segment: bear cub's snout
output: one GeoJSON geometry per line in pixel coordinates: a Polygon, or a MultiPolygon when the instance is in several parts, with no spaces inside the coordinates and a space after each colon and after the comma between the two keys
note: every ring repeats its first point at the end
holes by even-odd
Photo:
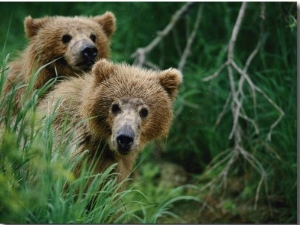
{"type": "Polygon", "coordinates": [[[110,143],[112,150],[117,152],[122,155],[126,155],[138,149],[140,145],[141,127],[142,123],[146,122],[146,117],[149,115],[144,112],[146,109],[148,113],[147,107],[143,100],[139,98],[128,98],[124,97],[117,101],[112,103],[110,111],[110,115],[113,122],[112,127],[112,131],[110,143]]]}
{"type": "Polygon", "coordinates": [[[135,134],[131,127],[129,125],[125,125],[117,132],[116,139],[118,146],[118,151],[122,154],[128,154],[133,143],[134,142],[135,134]]]}
{"type": "Polygon", "coordinates": [[[83,46],[83,50],[81,52],[82,56],[84,61],[87,66],[92,66],[95,62],[95,61],[98,51],[95,45],[90,45],[88,44],[83,46]]]}
{"type": "Polygon", "coordinates": [[[72,45],[71,46],[71,54],[69,57],[66,53],[66,60],[67,60],[69,64],[74,64],[75,66],[80,68],[86,71],[90,70],[91,68],[95,63],[97,59],[98,54],[98,50],[95,44],[88,40],[83,39],[76,42],[72,45]]]}

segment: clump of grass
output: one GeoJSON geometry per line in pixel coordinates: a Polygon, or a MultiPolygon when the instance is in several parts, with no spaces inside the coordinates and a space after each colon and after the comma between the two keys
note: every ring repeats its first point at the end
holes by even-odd
{"type": "Polygon", "coordinates": [[[195,194],[191,194],[191,190],[198,189],[192,185],[184,185],[169,187],[159,178],[161,173],[159,166],[155,164],[141,160],[141,165],[139,165],[139,170],[134,182],[132,182],[129,186],[133,191],[124,196],[124,202],[128,203],[126,207],[126,215],[135,215],[125,222],[134,223],[182,223],[186,223],[176,212],[175,214],[177,204],[181,204],[183,202],[199,201],[199,197],[195,197],[195,194]]]}
{"type": "Polygon", "coordinates": [[[154,204],[146,198],[144,194],[137,190],[137,186],[130,187],[125,190],[120,189],[123,183],[117,183],[116,177],[113,172],[115,165],[113,165],[101,174],[92,175],[93,165],[89,165],[84,158],[85,152],[77,156],[73,161],[69,160],[69,153],[76,143],[71,143],[70,133],[61,139],[58,144],[54,145],[54,138],[52,126],[55,114],[41,118],[36,109],[40,97],[55,83],[55,79],[48,82],[42,89],[33,91],[34,81],[43,67],[36,71],[32,76],[28,86],[21,86],[15,85],[9,93],[3,94],[3,86],[7,77],[5,69],[7,59],[3,63],[0,80],[0,166],[0,212],[1,222],[9,223],[119,223],[136,221],[155,223],[165,215],[177,216],[169,212],[169,206],[176,201],[190,199],[190,197],[181,196],[181,192],[176,189],[169,195],[165,195],[161,202],[154,204]],[[22,107],[14,115],[14,95],[19,88],[27,88],[22,107]],[[72,170],[83,161],[83,165],[79,175],[75,178],[72,170]],[[144,196],[144,198],[137,200],[131,198],[131,196],[144,196]]]}
{"type": "MultiPolygon", "coordinates": [[[[40,90],[32,91],[34,81],[42,68],[40,68],[32,77],[27,87],[15,85],[9,93],[3,94],[3,87],[6,77],[4,70],[2,71],[0,79],[1,101],[0,105],[5,107],[1,107],[1,119],[0,154],[1,169],[0,180],[1,185],[0,198],[1,203],[0,212],[2,222],[13,223],[99,223],[112,222],[112,219],[121,211],[119,195],[127,192],[117,192],[122,184],[117,184],[115,179],[112,175],[113,165],[103,173],[92,176],[91,173],[92,167],[86,164],[83,168],[78,178],[76,180],[72,172],[79,161],[83,159],[83,154],[78,156],[75,161],[71,163],[68,156],[68,151],[74,143],[66,141],[58,147],[61,149],[54,149],[52,123],[54,115],[44,118],[43,123],[40,122],[37,114],[36,107],[40,96],[56,81],[54,80],[48,83],[40,90]],[[24,97],[23,105],[15,116],[13,110],[15,92],[20,88],[26,88],[26,93],[24,97]],[[93,208],[88,211],[88,206],[91,200],[97,198],[93,208]],[[86,184],[91,181],[90,187],[86,189],[86,184]]],[[[71,138],[65,137],[61,138],[68,140],[71,138]]],[[[3,68],[5,68],[6,63],[3,63],[3,68]]]]}

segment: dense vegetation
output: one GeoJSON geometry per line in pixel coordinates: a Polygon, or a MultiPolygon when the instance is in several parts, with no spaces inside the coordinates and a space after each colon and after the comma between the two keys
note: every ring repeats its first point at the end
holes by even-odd
{"type": "MultiPolygon", "coordinates": [[[[111,59],[116,62],[126,62],[143,66],[164,69],[171,67],[181,68],[185,78],[174,111],[176,116],[168,139],[148,146],[141,155],[131,183],[126,191],[118,193],[113,179],[103,187],[93,209],[86,212],[86,206],[97,190],[91,188],[86,195],[80,195],[75,200],[74,195],[84,189],[89,168],[83,171],[79,180],[74,180],[69,163],[66,158],[52,153],[51,117],[43,125],[35,124],[35,109],[37,98],[47,87],[36,92],[15,120],[9,115],[0,115],[1,128],[0,137],[0,222],[27,223],[74,223],[135,222],[145,223],[168,222],[181,222],[180,216],[185,222],[196,223],[230,222],[247,223],[296,223],[297,217],[297,64],[297,28],[296,3],[199,3],[188,4],[183,2],[169,3],[119,3],[109,2],[69,3],[55,2],[31,3],[27,2],[11,3],[0,2],[0,11],[3,19],[0,25],[1,61],[0,94],[1,96],[7,62],[27,45],[22,25],[25,16],[41,17],[47,15],[97,15],[109,10],[115,14],[117,19],[117,31],[113,37],[111,59]],[[158,43],[145,50],[145,61],[136,51],[148,45],[156,38],[160,39],[158,43]],[[66,192],[64,188],[66,183],[73,187],[66,192]],[[174,14],[183,7],[187,7],[182,13],[174,14]],[[168,24],[172,26],[169,31],[165,29],[168,24]],[[176,175],[181,182],[174,182],[176,175]]],[[[109,176],[108,171],[95,179],[94,188],[109,176]]],[[[14,91],[0,102],[0,107],[9,105],[14,91]]],[[[61,149],[68,149],[72,143],[66,143],[61,149]]]]}

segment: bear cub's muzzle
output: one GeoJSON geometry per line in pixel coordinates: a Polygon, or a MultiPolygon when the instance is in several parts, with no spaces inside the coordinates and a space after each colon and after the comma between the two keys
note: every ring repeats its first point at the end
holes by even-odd
{"type": "Polygon", "coordinates": [[[110,145],[111,149],[117,152],[122,155],[127,155],[134,151],[138,150],[140,147],[141,125],[145,121],[148,114],[148,110],[142,99],[136,98],[132,98],[124,97],[117,101],[112,103],[110,111],[111,118],[113,121],[110,140],[110,145]]]}
{"type": "Polygon", "coordinates": [[[75,65],[85,71],[89,71],[91,68],[95,63],[97,61],[98,51],[95,44],[92,42],[88,40],[81,40],[74,43],[71,48],[72,53],[74,62],[75,65]]]}
{"type": "Polygon", "coordinates": [[[118,151],[122,154],[124,155],[129,153],[131,147],[134,141],[135,135],[134,131],[132,129],[129,125],[125,125],[117,132],[116,136],[118,151]]]}
{"type": "Polygon", "coordinates": [[[83,63],[81,64],[87,65],[85,66],[91,67],[95,62],[96,57],[98,53],[98,51],[95,45],[87,44],[86,44],[82,46],[82,48],[81,52],[83,63]]]}

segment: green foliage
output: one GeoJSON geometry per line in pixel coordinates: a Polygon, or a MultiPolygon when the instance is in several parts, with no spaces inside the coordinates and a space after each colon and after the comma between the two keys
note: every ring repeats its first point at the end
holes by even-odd
{"type": "MultiPolygon", "coordinates": [[[[155,193],[155,204],[133,186],[125,190],[121,190],[123,182],[118,184],[114,171],[114,164],[101,174],[92,175],[93,165],[87,164],[85,157],[86,151],[71,161],[69,156],[71,149],[76,143],[71,142],[71,134],[64,136],[57,142],[58,147],[54,147],[54,138],[52,127],[55,113],[43,118],[36,109],[40,97],[53,85],[56,80],[52,80],[39,90],[32,91],[33,85],[39,73],[46,65],[44,65],[33,74],[27,87],[17,85],[7,94],[3,94],[3,86],[7,77],[5,69],[1,71],[0,82],[0,180],[0,221],[4,223],[123,223],[135,221],[150,223],[155,223],[165,215],[171,215],[177,218],[170,210],[170,205],[176,201],[194,199],[193,197],[183,195],[179,188],[159,199],[163,189],[158,189],[155,193]],[[21,108],[15,115],[13,107],[13,102],[16,91],[20,88],[26,88],[21,108]],[[84,162],[79,175],[75,178],[73,171],[80,162],[84,162]],[[144,197],[138,202],[131,197],[137,194],[144,197]]],[[[7,63],[5,59],[1,67],[6,68],[7,63]]],[[[65,122],[62,126],[69,126],[65,122]]],[[[144,178],[149,179],[148,174],[144,178]]]]}
{"type": "Polygon", "coordinates": [[[184,186],[180,186],[171,190],[161,183],[157,182],[157,176],[159,176],[160,171],[159,167],[150,163],[146,163],[140,166],[140,174],[135,180],[132,184],[136,189],[141,191],[132,192],[124,198],[126,202],[131,202],[134,204],[130,204],[127,212],[134,211],[137,216],[135,220],[131,220],[130,223],[162,223],[168,221],[171,217],[171,221],[179,223],[186,222],[170,210],[177,204],[180,204],[185,201],[199,201],[198,198],[188,194],[186,194],[188,189],[195,188],[190,185],[184,186]]]}
{"type": "MultiPolygon", "coordinates": [[[[168,140],[160,153],[161,159],[171,161],[184,166],[187,171],[197,175],[197,184],[200,188],[216,178],[224,169],[230,157],[234,142],[228,138],[232,128],[233,120],[230,105],[224,111],[222,120],[218,120],[230,91],[230,85],[227,71],[222,71],[218,77],[208,82],[203,82],[203,78],[212,74],[226,61],[228,44],[241,4],[233,2],[197,3],[187,11],[168,35],[147,55],[147,59],[160,68],[177,67],[188,38],[192,30],[199,4],[203,4],[202,19],[183,71],[184,81],[174,108],[175,118],[168,140]],[[212,171],[202,173],[217,164],[212,171]]],[[[259,135],[249,121],[241,119],[243,146],[252,156],[260,162],[267,174],[266,184],[262,185],[259,193],[258,203],[264,204],[273,210],[273,217],[268,221],[296,223],[297,185],[297,109],[296,105],[297,93],[297,16],[296,3],[287,2],[266,2],[263,29],[263,42],[261,48],[249,67],[248,72],[253,82],[281,108],[285,115],[272,132],[271,141],[266,140],[271,125],[279,117],[279,112],[260,94],[254,102],[251,89],[245,86],[244,90],[245,96],[244,103],[245,113],[259,125],[259,135]]],[[[184,3],[151,3],[127,2],[123,3],[105,2],[72,3],[64,2],[46,3],[30,2],[15,3],[1,2],[0,11],[4,19],[0,25],[0,43],[4,43],[0,60],[7,61],[8,53],[11,60],[16,54],[17,50],[22,50],[26,43],[25,38],[19,38],[23,33],[23,18],[30,14],[34,17],[49,15],[94,15],[101,14],[108,10],[114,12],[117,18],[117,30],[112,39],[112,61],[133,63],[131,55],[138,48],[147,46],[169,22],[172,16],[184,3]]],[[[33,109],[30,114],[20,112],[19,121],[2,136],[2,149],[13,149],[5,153],[5,162],[2,167],[7,171],[7,176],[1,175],[0,181],[4,188],[0,195],[2,200],[9,192],[12,200],[5,202],[5,207],[0,208],[8,221],[16,215],[25,217],[24,209],[36,200],[28,189],[23,189],[25,181],[16,175],[16,171],[34,163],[18,154],[19,144],[24,148],[44,149],[45,142],[48,150],[52,146],[50,127],[46,130],[41,142],[31,142],[34,132],[22,128],[22,124],[31,127],[30,117],[36,117],[33,109]],[[16,195],[25,204],[15,204],[16,195]],[[16,133],[19,128],[24,131],[16,133]]],[[[157,222],[163,213],[160,209],[172,209],[173,203],[167,200],[179,198],[185,193],[178,190],[174,193],[153,183],[154,178],[159,172],[152,157],[157,155],[157,145],[153,144],[148,147],[144,153],[150,164],[140,163],[141,176],[129,191],[125,198],[132,204],[124,206],[125,210],[117,222],[157,222]],[[157,202],[161,195],[167,198],[157,202]]],[[[240,156],[229,172],[228,176],[238,177],[243,186],[234,200],[226,198],[221,206],[224,212],[236,215],[239,208],[235,199],[254,205],[261,173],[240,156]]],[[[244,66],[248,56],[254,49],[260,37],[260,3],[250,2],[248,6],[235,47],[235,60],[240,67],[244,66]]],[[[54,196],[58,202],[49,204],[49,209],[64,211],[72,200],[64,201],[58,191],[54,196]]],[[[0,102],[0,108],[10,106],[13,91],[4,101],[0,102]]],[[[223,198],[221,185],[216,184],[211,186],[219,194],[216,198],[223,198]]],[[[5,118],[1,115],[0,120],[7,125],[12,123],[11,117],[5,118]]],[[[42,204],[50,200],[49,193],[40,197],[42,204]]],[[[73,221],[78,222],[84,221],[87,217],[83,216],[76,220],[68,219],[63,222],[73,221]]],[[[251,222],[262,222],[250,216],[244,216],[251,222]]],[[[209,193],[207,188],[200,196],[204,198],[209,193]]],[[[69,169],[61,180],[68,180],[69,169]]],[[[3,79],[0,79],[0,92],[3,86],[3,79]]],[[[64,161],[59,168],[67,168],[64,161]]],[[[33,155],[42,155],[28,150],[33,155]]],[[[28,107],[34,107],[33,101],[28,107]]],[[[29,220],[37,222],[42,220],[29,220]]],[[[238,74],[233,75],[238,78],[238,74]]]]}

